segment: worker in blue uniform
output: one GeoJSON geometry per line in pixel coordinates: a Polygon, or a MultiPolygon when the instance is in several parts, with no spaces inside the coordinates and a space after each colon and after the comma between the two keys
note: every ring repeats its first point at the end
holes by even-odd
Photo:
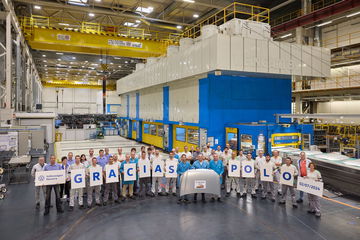
{"type": "MultiPolygon", "coordinates": [[[[187,161],[186,154],[182,154],[180,163],[178,163],[177,167],[178,181],[177,179],[178,187],[182,186],[181,185],[181,177],[185,172],[191,168],[189,161],[187,161]]],[[[185,196],[180,196],[178,200],[178,204],[180,204],[182,202],[186,203],[190,203],[188,200],[187,195],[183,195],[185,196]]]]}
{"type": "MultiPolygon", "coordinates": [[[[139,182],[138,173],[136,175],[136,181],[132,184],[134,184],[133,187],[133,191],[135,196],[139,195],[138,194],[139,185],[138,187],[139,182]]],[[[138,164],[138,158],[136,154],[136,150],[132,149],[130,155],[130,160],[134,163],[138,164]]]]}
{"type": "MultiPolygon", "coordinates": [[[[222,160],[219,159],[219,156],[216,152],[213,156],[213,158],[210,162],[209,164],[209,168],[215,171],[219,176],[220,182],[220,187],[222,183],[222,175],[224,171],[224,168],[222,160]]],[[[217,197],[217,199],[220,203],[221,201],[221,190],[220,188],[220,193],[217,197]]],[[[215,201],[215,197],[212,197],[211,200],[212,201],[214,202],[215,201]]]]}
{"type": "MultiPolygon", "coordinates": [[[[135,181],[123,181],[122,194],[122,200],[123,202],[126,198],[127,196],[127,192],[128,190],[129,198],[134,199],[135,199],[134,194],[133,196],[134,190],[133,192],[135,181]]],[[[136,163],[136,164],[138,163],[131,159],[129,154],[126,154],[125,159],[121,164],[120,167],[120,172],[123,176],[124,172],[124,165],[127,164],[136,163]]]]}
{"type": "MultiPolygon", "coordinates": [[[[201,152],[198,156],[198,160],[194,162],[194,163],[191,168],[192,169],[209,169],[209,165],[208,161],[205,161],[204,156],[201,152]]],[[[205,194],[206,193],[201,193],[202,197],[202,202],[205,203],[206,203],[205,194]]],[[[193,202],[196,203],[197,201],[197,193],[194,194],[193,202]]]]}

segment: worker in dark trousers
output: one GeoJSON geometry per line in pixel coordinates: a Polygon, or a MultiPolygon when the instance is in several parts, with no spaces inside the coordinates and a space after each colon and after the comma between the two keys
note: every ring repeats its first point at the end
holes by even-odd
{"type": "MultiPolygon", "coordinates": [[[[201,152],[198,156],[198,160],[194,162],[194,163],[191,168],[192,169],[209,169],[209,162],[204,160],[204,156],[201,152]]],[[[205,203],[206,203],[205,194],[206,193],[201,193],[202,197],[202,202],[205,203]]],[[[194,196],[193,202],[196,203],[197,201],[197,193],[195,193],[194,196]]]]}
{"type": "MultiPolygon", "coordinates": [[[[111,193],[115,203],[120,203],[118,199],[118,190],[117,186],[119,183],[120,182],[116,182],[112,183],[105,183],[104,197],[103,201],[103,205],[106,206],[109,198],[109,193],[111,193]]],[[[110,155],[108,163],[104,166],[109,165],[114,165],[113,157],[111,156],[110,155]]],[[[104,170],[104,174],[102,175],[106,176],[106,172],[105,171],[106,167],[104,167],[103,172],[104,170]]],[[[117,165],[119,170],[119,165],[116,164],[116,167],[117,165]]]]}
{"type": "MultiPolygon", "coordinates": [[[[45,210],[44,215],[48,215],[49,213],[50,206],[51,202],[51,195],[52,189],[54,189],[55,195],[56,204],[57,212],[59,213],[63,213],[63,212],[60,199],[60,193],[59,184],[55,184],[57,185],[47,185],[46,188],[46,193],[45,210]]],[[[44,171],[49,171],[62,170],[61,166],[60,165],[56,163],[56,159],[54,155],[51,155],[50,159],[50,163],[45,166],[44,171]]]]}
{"type": "MultiPolygon", "coordinates": [[[[153,195],[149,192],[151,192],[150,185],[151,187],[151,177],[142,177],[144,178],[139,178],[139,197],[141,198],[145,198],[145,195],[149,196],[153,195]]],[[[147,156],[145,151],[143,151],[138,161],[139,165],[141,163],[148,163],[150,167],[150,161],[147,156]]],[[[138,170],[139,172],[139,168],[138,166],[138,170]]],[[[150,149],[151,150],[149,147],[148,150],[150,149]]]]}
{"type": "MultiPolygon", "coordinates": [[[[132,150],[131,148],[130,161],[137,164],[138,164],[138,159],[136,155],[136,150],[134,147],[132,150]]],[[[133,189],[133,193],[134,195],[138,195],[138,174],[137,176],[137,180],[135,181],[134,182],[133,189]]]]}

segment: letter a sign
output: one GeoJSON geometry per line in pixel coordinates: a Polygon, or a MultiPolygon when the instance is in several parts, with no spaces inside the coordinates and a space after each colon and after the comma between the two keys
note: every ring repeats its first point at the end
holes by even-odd
{"type": "Polygon", "coordinates": [[[105,165],[106,179],[106,183],[110,183],[119,182],[119,177],[118,172],[119,174],[119,168],[117,164],[112,164],[114,165],[105,165]]]}

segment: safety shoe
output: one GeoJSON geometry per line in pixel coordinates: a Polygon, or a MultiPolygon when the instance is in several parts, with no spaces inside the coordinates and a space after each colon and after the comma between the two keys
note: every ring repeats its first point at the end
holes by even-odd
{"type": "Polygon", "coordinates": [[[202,203],[206,203],[207,202],[204,197],[202,200],[202,203]]]}
{"type": "Polygon", "coordinates": [[[176,193],[172,193],[173,196],[177,196],[176,193]]]}
{"type": "Polygon", "coordinates": [[[276,202],[275,201],[274,197],[273,199],[271,199],[272,202],[276,202]]]}
{"type": "Polygon", "coordinates": [[[307,212],[310,214],[315,214],[316,213],[315,210],[308,210],[307,212]]]}
{"type": "Polygon", "coordinates": [[[40,210],[40,203],[37,203],[35,208],[38,210],[39,208],[40,210]]]}
{"type": "Polygon", "coordinates": [[[315,213],[315,216],[319,218],[321,217],[321,213],[320,212],[316,212],[318,213],[315,213]]]}
{"type": "Polygon", "coordinates": [[[73,205],[72,207],[71,205],[68,210],[69,211],[73,211],[74,209],[73,205]]]}
{"type": "Polygon", "coordinates": [[[253,198],[257,198],[256,194],[251,194],[252,199],[253,198]]]}
{"type": "Polygon", "coordinates": [[[229,197],[230,195],[230,193],[226,193],[226,195],[224,196],[229,197]]]}
{"type": "Polygon", "coordinates": [[[63,213],[65,212],[61,209],[59,209],[58,208],[57,213],[63,213]]]}
{"type": "Polygon", "coordinates": [[[217,198],[218,203],[219,202],[222,202],[221,198],[217,198]]]}
{"type": "Polygon", "coordinates": [[[265,197],[261,197],[262,200],[265,200],[267,198],[265,197]]]}
{"type": "Polygon", "coordinates": [[[49,214],[49,210],[45,210],[43,215],[45,216],[49,214]]]}
{"type": "Polygon", "coordinates": [[[177,204],[181,204],[182,203],[182,199],[178,199],[177,204]]]}
{"type": "Polygon", "coordinates": [[[210,201],[211,202],[215,202],[215,198],[213,196],[210,201]]]}
{"type": "Polygon", "coordinates": [[[298,208],[297,204],[293,204],[293,206],[292,204],[293,208],[298,208]]]}
{"type": "Polygon", "coordinates": [[[295,202],[300,203],[304,202],[303,201],[303,199],[299,199],[295,202]]]}
{"type": "Polygon", "coordinates": [[[80,205],[79,208],[80,209],[84,209],[84,205],[80,205]]]}
{"type": "Polygon", "coordinates": [[[103,206],[106,206],[107,204],[107,202],[103,202],[103,206]]]}
{"type": "Polygon", "coordinates": [[[114,203],[120,204],[120,201],[118,199],[113,201],[116,202],[114,203]]]}

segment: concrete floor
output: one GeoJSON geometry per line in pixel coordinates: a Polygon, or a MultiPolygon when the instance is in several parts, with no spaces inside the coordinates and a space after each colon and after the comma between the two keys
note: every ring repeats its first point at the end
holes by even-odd
{"type": "MultiPolygon", "coordinates": [[[[307,201],[300,205],[298,209],[293,209],[290,204],[285,207],[267,200],[255,199],[238,199],[235,195],[227,198],[221,203],[201,203],[185,205],[178,205],[175,197],[164,197],[148,198],[144,200],[133,200],[118,204],[111,204],[105,207],[95,207],[91,209],[81,210],[76,208],[73,212],[67,212],[67,205],[63,214],[57,214],[55,207],[51,209],[50,215],[43,217],[44,202],[42,202],[40,210],[35,210],[34,201],[34,184],[10,185],[6,200],[0,201],[0,239],[24,240],[31,239],[37,240],[70,239],[84,240],[101,239],[129,239],[133,240],[150,239],[190,239],[194,240],[209,239],[253,239],[330,240],[360,239],[360,200],[351,200],[347,198],[335,197],[331,200],[321,199],[322,215],[321,220],[307,213],[307,201]]],[[[80,147],[75,146],[73,151],[80,147]]]]}

